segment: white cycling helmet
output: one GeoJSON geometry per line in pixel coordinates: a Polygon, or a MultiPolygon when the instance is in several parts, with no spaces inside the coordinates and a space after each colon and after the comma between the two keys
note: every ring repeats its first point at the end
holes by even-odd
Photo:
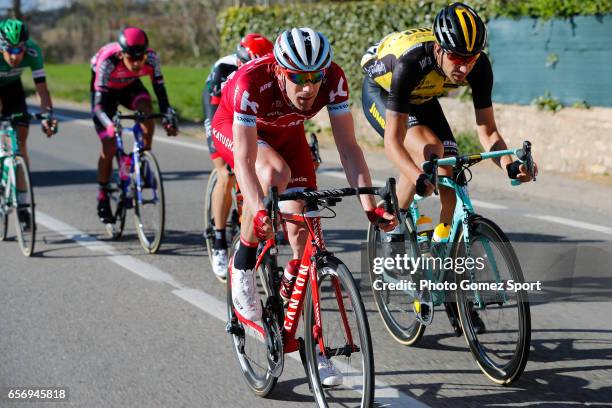
{"type": "Polygon", "coordinates": [[[318,71],[329,67],[333,56],[333,52],[328,40],[323,34],[307,27],[304,27],[283,31],[276,40],[274,47],[274,55],[277,63],[287,69],[298,71],[318,71]]]}

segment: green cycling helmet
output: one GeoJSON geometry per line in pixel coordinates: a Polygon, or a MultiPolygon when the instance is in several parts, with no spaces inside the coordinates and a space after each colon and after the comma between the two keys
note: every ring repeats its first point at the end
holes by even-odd
{"type": "Polygon", "coordinates": [[[15,19],[8,19],[1,23],[0,28],[0,39],[3,45],[13,46],[17,46],[22,43],[28,40],[29,36],[28,31],[26,24],[19,20],[15,19]]]}

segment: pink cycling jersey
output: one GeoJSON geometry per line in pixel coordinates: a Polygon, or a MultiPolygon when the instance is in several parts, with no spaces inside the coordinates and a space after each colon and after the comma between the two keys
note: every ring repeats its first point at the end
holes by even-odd
{"type": "Polygon", "coordinates": [[[95,91],[103,91],[111,89],[119,90],[126,87],[138,78],[144,76],[149,76],[153,84],[163,84],[163,78],[159,59],[155,51],[149,48],[146,54],[146,59],[141,69],[137,72],[130,71],[124,64],[120,56],[122,50],[119,44],[115,42],[104,46],[91,58],[91,67],[95,74],[94,87],[95,91]]]}

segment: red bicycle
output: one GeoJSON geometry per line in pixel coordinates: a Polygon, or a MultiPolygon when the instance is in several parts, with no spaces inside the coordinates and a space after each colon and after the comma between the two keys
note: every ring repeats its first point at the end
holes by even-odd
{"type": "Polygon", "coordinates": [[[329,190],[296,192],[279,195],[274,187],[269,193],[267,207],[275,230],[288,221],[306,224],[309,235],[296,281],[286,310],[279,295],[279,290],[283,268],[279,266],[276,238],[260,244],[256,266],[258,287],[263,303],[262,321],[252,322],[235,313],[232,303],[231,284],[227,285],[227,307],[228,315],[227,332],[231,334],[234,348],[243,374],[249,386],[257,395],[265,397],[272,391],[283,370],[284,354],[298,351],[317,404],[322,407],[337,403],[347,406],[372,407],[374,395],[374,367],[372,345],[368,321],[358,287],[351,273],[343,262],[326,249],[321,226],[321,218],[333,218],[336,214],[331,208],[344,197],[362,194],[374,194],[382,197],[389,212],[396,208],[395,180],[390,178],[385,187],[346,188],[329,190]],[[321,362],[332,365],[342,375],[342,385],[324,388],[319,373],[321,362]],[[305,203],[302,213],[280,213],[278,201],[301,200],[305,203]],[[303,316],[304,338],[296,338],[300,317],[303,316]],[[331,211],[332,216],[321,216],[322,208],[331,211]]]}

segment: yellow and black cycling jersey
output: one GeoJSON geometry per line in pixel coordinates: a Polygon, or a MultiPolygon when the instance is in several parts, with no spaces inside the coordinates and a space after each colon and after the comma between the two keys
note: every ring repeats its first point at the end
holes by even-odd
{"type": "Polygon", "coordinates": [[[472,70],[467,76],[463,84],[455,84],[444,75],[435,60],[433,50],[435,38],[430,28],[417,28],[399,32],[391,33],[376,44],[368,49],[361,61],[362,70],[388,94],[386,100],[386,107],[391,110],[404,113],[410,113],[410,105],[418,105],[437,97],[442,96],[451,90],[467,84],[471,87],[475,109],[482,109],[492,106],[491,97],[493,82],[493,75],[490,62],[486,54],[481,53],[472,70]]]}

